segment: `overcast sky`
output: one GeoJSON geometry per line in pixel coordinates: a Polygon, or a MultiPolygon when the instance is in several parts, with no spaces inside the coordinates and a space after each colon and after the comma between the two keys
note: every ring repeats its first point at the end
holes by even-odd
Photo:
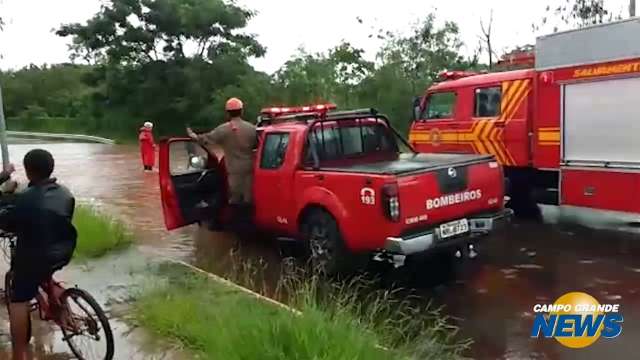
{"type": "MultiPolygon", "coordinates": [[[[276,70],[301,46],[312,52],[323,51],[343,40],[351,42],[354,46],[364,48],[369,59],[373,59],[380,42],[368,38],[372,28],[381,28],[397,31],[407,31],[411,24],[435,9],[438,21],[453,20],[460,26],[461,36],[470,54],[477,46],[481,18],[488,20],[492,9],[494,14],[494,42],[498,51],[512,46],[534,42],[535,36],[531,28],[532,23],[537,22],[545,15],[546,4],[558,4],[566,0],[333,0],[236,0],[241,4],[258,11],[258,15],[250,23],[248,31],[257,34],[259,41],[269,49],[266,56],[253,62],[257,69],[269,72],[276,70]],[[364,25],[357,23],[357,17],[364,19],[364,25]]],[[[68,61],[67,39],[59,38],[51,31],[62,23],[83,22],[99,10],[101,0],[0,0],[0,14],[5,20],[5,30],[0,33],[0,69],[17,68],[30,64],[55,63],[68,61]]],[[[625,0],[606,0],[607,7],[626,16],[625,0]]]]}

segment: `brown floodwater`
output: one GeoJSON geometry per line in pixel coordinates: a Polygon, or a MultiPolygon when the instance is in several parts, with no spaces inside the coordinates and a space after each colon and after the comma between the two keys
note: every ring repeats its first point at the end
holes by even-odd
{"type": "MultiPolygon", "coordinates": [[[[636,359],[640,337],[640,238],[637,229],[630,228],[625,231],[594,230],[563,223],[553,214],[546,217],[546,223],[516,222],[513,227],[483,241],[480,258],[461,267],[452,281],[437,285],[421,280],[431,278],[431,269],[413,267],[390,272],[389,277],[399,279],[402,286],[415,288],[424,301],[444,306],[443,310],[461,329],[462,335],[474,341],[467,356],[478,359],[636,359]],[[532,306],[537,303],[553,303],[560,295],[572,291],[584,291],[596,297],[602,303],[619,303],[624,317],[623,333],[616,339],[601,339],[589,348],[578,350],[566,349],[552,339],[533,339],[529,337],[533,320],[532,306]]],[[[256,260],[266,268],[266,283],[277,281],[281,259],[278,247],[266,239],[240,240],[229,234],[209,232],[192,227],[168,233],[164,228],[158,185],[157,173],[142,173],[137,147],[73,143],[52,143],[48,144],[17,144],[10,146],[10,157],[18,166],[18,176],[22,171],[19,163],[26,151],[36,146],[51,150],[57,161],[55,175],[72,190],[79,200],[91,202],[123,220],[133,228],[139,244],[138,249],[82,266],[74,265],[60,275],[89,290],[108,308],[116,330],[117,359],[179,359],[186,356],[148,339],[143,332],[126,324],[127,305],[132,289],[144,283],[144,269],[148,258],[160,255],[187,261],[209,271],[223,275],[229,272],[236,258],[256,260]]],[[[38,359],[65,359],[69,357],[59,331],[41,324],[35,333],[34,346],[38,359]]],[[[4,315],[0,335],[0,346],[5,348],[4,359],[8,353],[8,326],[4,315]]]]}

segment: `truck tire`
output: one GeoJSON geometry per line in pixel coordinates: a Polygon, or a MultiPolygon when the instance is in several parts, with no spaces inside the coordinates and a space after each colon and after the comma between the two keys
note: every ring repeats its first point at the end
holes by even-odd
{"type": "Polygon", "coordinates": [[[505,207],[511,208],[514,212],[516,217],[526,219],[540,220],[542,217],[541,211],[534,198],[534,185],[532,182],[533,176],[531,176],[525,172],[513,172],[508,178],[508,182],[507,193],[510,198],[505,207]]]}
{"type": "Polygon", "coordinates": [[[330,214],[320,209],[312,209],[304,218],[301,225],[301,231],[304,242],[306,255],[308,259],[313,271],[330,276],[350,274],[360,269],[364,264],[367,258],[367,254],[353,254],[346,246],[341,235],[338,224],[330,214]]]}

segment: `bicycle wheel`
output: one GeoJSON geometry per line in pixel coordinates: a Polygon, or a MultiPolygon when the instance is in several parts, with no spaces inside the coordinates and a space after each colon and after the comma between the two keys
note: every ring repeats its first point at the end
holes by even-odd
{"type": "MultiPolygon", "coordinates": [[[[10,317],[10,306],[12,294],[11,295],[11,290],[13,286],[13,271],[9,270],[5,275],[4,293],[7,312],[10,317]]],[[[32,331],[31,314],[29,311],[28,320],[27,339],[27,343],[31,341],[32,337],[32,331]]]]}
{"type": "Polygon", "coordinates": [[[64,291],[60,298],[60,302],[63,306],[62,317],[58,323],[64,335],[64,339],[75,356],[81,360],[109,360],[113,359],[114,353],[114,341],[112,331],[108,320],[103,310],[89,293],[83,290],[75,288],[71,288],[64,291]]]}

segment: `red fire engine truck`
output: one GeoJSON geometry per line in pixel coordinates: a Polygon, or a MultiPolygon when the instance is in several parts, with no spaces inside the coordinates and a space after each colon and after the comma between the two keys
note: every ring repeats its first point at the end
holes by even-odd
{"type": "MultiPolygon", "coordinates": [[[[640,210],[640,42],[637,37],[640,32],[640,19],[634,19],[549,35],[537,39],[535,50],[535,68],[484,74],[446,72],[442,74],[445,80],[429,88],[424,96],[414,101],[414,119],[408,140],[418,151],[493,154],[504,165],[509,184],[508,191],[517,214],[535,207],[535,202],[566,206],[578,211],[598,209],[600,214],[614,215],[618,221],[638,222],[640,210]]],[[[521,56],[524,61],[531,61],[531,57],[521,56]]]]}
{"type": "MultiPolygon", "coordinates": [[[[491,155],[417,154],[393,129],[385,116],[371,109],[342,112],[327,112],[325,105],[294,108],[270,108],[263,111],[258,127],[259,138],[254,171],[254,219],[258,229],[280,238],[304,244],[314,265],[330,272],[347,270],[359,262],[355,260],[375,254],[401,261],[403,256],[429,252],[451,257],[476,252],[478,235],[489,233],[510,217],[511,210],[504,209],[502,168],[491,155]]],[[[224,170],[213,154],[185,139],[169,139],[161,142],[159,167],[161,192],[166,226],[170,230],[199,221],[224,215],[224,170]]]]}

